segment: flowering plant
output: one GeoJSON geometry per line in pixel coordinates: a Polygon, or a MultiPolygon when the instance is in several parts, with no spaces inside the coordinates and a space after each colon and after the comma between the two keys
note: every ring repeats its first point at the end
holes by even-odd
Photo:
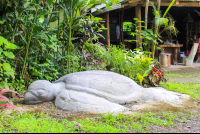
{"type": "Polygon", "coordinates": [[[160,81],[162,81],[164,83],[168,82],[167,81],[165,77],[164,79],[164,74],[162,68],[158,69],[157,69],[154,67],[152,67],[152,69],[149,74],[145,77],[144,83],[147,84],[154,86],[159,86],[160,81]]]}

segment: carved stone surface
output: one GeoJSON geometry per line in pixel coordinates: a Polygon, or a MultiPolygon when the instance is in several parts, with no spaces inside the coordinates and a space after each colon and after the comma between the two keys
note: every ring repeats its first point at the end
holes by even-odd
{"type": "Polygon", "coordinates": [[[131,79],[125,76],[113,72],[98,70],[94,71],[85,71],[74,73],[68,74],[62,77],[56,81],[52,83],[48,81],[44,80],[39,80],[34,82],[29,86],[24,98],[26,104],[33,104],[42,102],[47,101],[51,101],[55,100],[55,106],[59,108],[64,110],[89,112],[96,113],[120,112],[128,109],[120,104],[124,104],[133,102],[138,101],[159,101],[170,102],[181,103],[180,97],[177,93],[173,92],[160,88],[144,88],[140,86],[135,82],[131,79]]]}

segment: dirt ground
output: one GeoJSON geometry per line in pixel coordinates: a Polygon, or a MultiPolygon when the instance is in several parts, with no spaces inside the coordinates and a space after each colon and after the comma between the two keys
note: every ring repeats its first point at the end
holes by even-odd
{"type": "MultiPolygon", "coordinates": [[[[64,119],[73,120],[74,120],[74,116],[76,118],[86,118],[86,117],[90,118],[94,118],[98,116],[94,114],[82,112],[73,112],[65,111],[58,109],[55,107],[53,102],[45,102],[40,104],[32,105],[27,105],[23,104],[23,98],[17,99],[19,98],[14,98],[14,103],[21,103],[20,105],[25,111],[36,112],[44,112],[49,113],[49,115],[58,120],[64,119]]],[[[187,123],[181,122],[182,123],[178,122],[176,123],[176,127],[172,127],[170,128],[162,126],[156,126],[154,125],[150,126],[149,132],[153,132],[170,133],[174,132],[185,133],[200,133],[200,118],[194,118],[192,119],[187,121],[187,123]]],[[[186,69],[182,69],[170,71],[172,73],[176,73],[185,75],[192,74],[199,74],[200,76],[200,68],[184,68],[186,69]]],[[[178,78],[169,77],[168,80],[169,81],[184,82],[195,82],[200,83],[200,78],[178,78]]],[[[130,107],[134,104],[128,104],[124,106],[130,107]]],[[[194,100],[196,101],[200,104],[200,100],[194,100]]],[[[200,114],[200,110],[198,110],[199,116],[200,114]]]]}
{"type": "Polygon", "coordinates": [[[175,82],[173,81],[180,82],[192,82],[200,84],[200,68],[183,68],[179,70],[177,70],[165,71],[168,72],[184,75],[192,75],[190,76],[195,75],[195,76],[199,75],[199,77],[184,78],[178,77],[169,77],[168,81],[172,81],[175,82]]]}

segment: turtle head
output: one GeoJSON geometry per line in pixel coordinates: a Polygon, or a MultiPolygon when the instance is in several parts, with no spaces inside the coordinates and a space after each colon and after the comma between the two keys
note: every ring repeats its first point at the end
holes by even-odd
{"type": "Polygon", "coordinates": [[[26,93],[24,97],[24,100],[26,104],[34,104],[47,101],[51,101],[55,99],[55,97],[53,93],[54,88],[50,82],[46,80],[38,80],[30,84],[26,93]]]}

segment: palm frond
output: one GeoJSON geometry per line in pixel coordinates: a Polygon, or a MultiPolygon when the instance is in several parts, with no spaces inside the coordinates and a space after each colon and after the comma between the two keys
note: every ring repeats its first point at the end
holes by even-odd
{"type": "Polygon", "coordinates": [[[173,0],[168,7],[165,12],[163,16],[164,19],[167,14],[169,10],[172,6],[176,0],[173,0]]]}
{"type": "Polygon", "coordinates": [[[167,26],[165,26],[163,30],[158,34],[160,34],[164,32],[166,32],[169,36],[173,35],[177,36],[178,32],[179,32],[175,26],[175,22],[170,18],[169,17],[169,22],[167,26]]]}

